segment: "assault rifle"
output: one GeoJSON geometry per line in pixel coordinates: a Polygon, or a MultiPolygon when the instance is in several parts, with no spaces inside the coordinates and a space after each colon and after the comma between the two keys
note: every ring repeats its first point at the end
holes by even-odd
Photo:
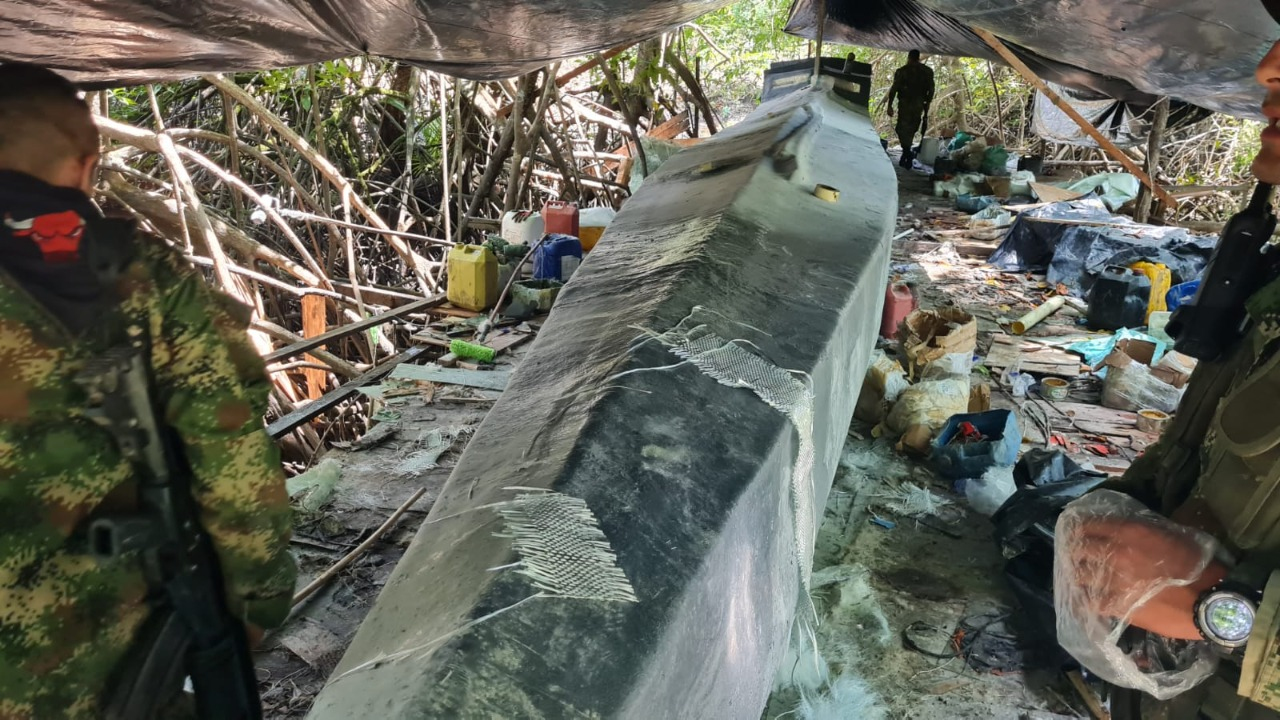
{"type": "Polygon", "coordinates": [[[155,607],[107,700],[106,716],[115,720],[139,720],[155,717],[162,703],[175,698],[167,693],[180,689],[184,675],[192,679],[198,716],[206,720],[257,720],[263,716],[244,626],[226,608],[222,576],[211,542],[198,522],[198,510],[191,492],[191,476],[183,455],[177,448],[170,429],[158,422],[143,331],[136,327],[129,330],[131,345],[113,349],[89,362],[77,378],[89,398],[88,416],[111,431],[122,454],[134,466],[139,486],[137,513],[93,518],[88,529],[91,552],[100,558],[117,558],[129,553],[141,559],[155,607]]]}
{"type": "Polygon", "coordinates": [[[1243,336],[1248,320],[1245,301],[1265,284],[1276,277],[1278,251],[1269,250],[1268,242],[1276,228],[1277,219],[1271,208],[1273,185],[1259,183],[1247,207],[1229,220],[1222,233],[1193,300],[1176,308],[1166,327],[1166,332],[1176,340],[1174,350],[1201,360],[1214,360],[1221,356],[1243,336]]]}

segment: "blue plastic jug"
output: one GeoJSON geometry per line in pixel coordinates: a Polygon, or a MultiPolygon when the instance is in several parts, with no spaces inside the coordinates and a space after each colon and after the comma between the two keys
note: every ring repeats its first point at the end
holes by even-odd
{"type": "Polygon", "coordinates": [[[1198,290],[1201,283],[1201,279],[1197,279],[1175,285],[1166,293],[1166,304],[1169,311],[1175,310],[1181,305],[1192,299],[1198,290]]]}
{"type": "Polygon", "coordinates": [[[534,279],[546,279],[566,282],[581,262],[583,252],[580,240],[574,236],[559,234],[549,234],[535,252],[533,275],[534,279]]]}

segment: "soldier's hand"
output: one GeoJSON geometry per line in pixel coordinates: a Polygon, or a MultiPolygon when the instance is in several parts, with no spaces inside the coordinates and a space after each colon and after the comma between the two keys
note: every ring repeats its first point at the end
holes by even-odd
{"type": "Polygon", "coordinates": [[[894,115],[894,108],[891,104],[887,108],[887,113],[889,117],[893,117],[894,115]]]}
{"type": "Polygon", "coordinates": [[[1192,640],[1202,639],[1193,620],[1194,605],[1199,595],[1225,577],[1227,568],[1214,561],[1189,585],[1171,584],[1193,575],[1203,557],[1204,550],[1186,535],[1139,519],[1113,518],[1096,518],[1084,524],[1070,557],[1084,586],[1071,591],[1084,593],[1100,612],[1115,617],[1128,616],[1132,625],[1169,638],[1192,640]],[[1145,588],[1154,588],[1164,585],[1162,589],[1135,610],[1131,600],[1145,588]],[[1098,571],[1087,572],[1092,567],[1098,571]]]}

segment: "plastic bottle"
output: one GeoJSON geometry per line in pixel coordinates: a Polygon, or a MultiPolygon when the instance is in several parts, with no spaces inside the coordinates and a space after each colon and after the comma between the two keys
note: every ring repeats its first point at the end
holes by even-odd
{"type": "Polygon", "coordinates": [[[555,200],[546,202],[542,211],[542,217],[544,221],[544,229],[547,234],[560,234],[578,237],[580,232],[579,221],[579,210],[576,204],[555,200]]]}
{"type": "Polygon", "coordinates": [[[496,302],[499,291],[498,284],[498,261],[488,247],[473,245],[456,245],[450,251],[447,258],[447,299],[456,306],[475,311],[480,311],[492,306],[496,302]]]}
{"type": "Polygon", "coordinates": [[[545,224],[541,215],[532,211],[509,211],[503,215],[501,226],[501,236],[507,243],[530,247],[545,234],[545,224]]]}
{"type": "Polygon", "coordinates": [[[617,213],[612,208],[602,207],[594,207],[581,210],[579,217],[580,232],[579,237],[584,252],[591,252],[617,213]]]}
{"type": "Polygon", "coordinates": [[[534,279],[547,279],[567,282],[582,260],[582,247],[577,237],[560,234],[554,234],[547,237],[534,253],[534,279]]]}
{"type": "Polygon", "coordinates": [[[915,310],[916,302],[909,286],[904,283],[890,283],[886,290],[884,307],[880,329],[880,336],[889,339],[895,337],[900,324],[915,310]]]}
{"type": "Polygon", "coordinates": [[[1167,311],[1166,296],[1172,286],[1172,275],[1168,267],[1160,263],[1142,261],[1131,264],[1131,268],[1144,274],[1149,280],[1151,285],[1147,309],[1146,319],[1149,324],[1152,313],[1167,311]]]}

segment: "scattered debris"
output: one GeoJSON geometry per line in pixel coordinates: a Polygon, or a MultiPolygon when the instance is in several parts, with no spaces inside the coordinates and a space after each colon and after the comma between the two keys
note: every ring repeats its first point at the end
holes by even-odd
{"type": "Polygon", "coordinates": [[[331,458],[326,458],[307,471],[287,480],[286,488],[291,498],[296,501],[300,510],[310,513],[316,512],[333,499],[337,484],[341,480],[343,471],[341,463],[331,458]]]}
{"type": "Polygon", "coordinates": [[[909,518],[917,518],[931,516],[937,516],[944,507],[951,505],[951,501],[934,493],[929,489],[909,483],[905,483],[878,495],[886,500],[885,507],[898,515],[909,518]]]}
{"type": "Polygon", "coordinates": [[[473,428],[455,428],[448,430],[437,428],[420,433],[414,444],[415,450],[411,451],[395,469],[395,473],[404,477],[414,477],[437,466],[439,458],[452,447],[458,438],[470,432],[473,428]]]}
{"type": "Polygon", "coordinates": [[[315,670],[327,676],[337,664],[344,649],[344,645],[339,637],[315,621],[303,618],[280,631],[276,638],[278,642],[305,662],[315,670]]]}
{"type": "Polygon", "coordinates": [[[510,377],[510,371],[474,371],[446,368],[433,364],[426,365],[400,365],[389,375],[393,379],[417,380],[493,390],[505,390],[510,377]]]}

